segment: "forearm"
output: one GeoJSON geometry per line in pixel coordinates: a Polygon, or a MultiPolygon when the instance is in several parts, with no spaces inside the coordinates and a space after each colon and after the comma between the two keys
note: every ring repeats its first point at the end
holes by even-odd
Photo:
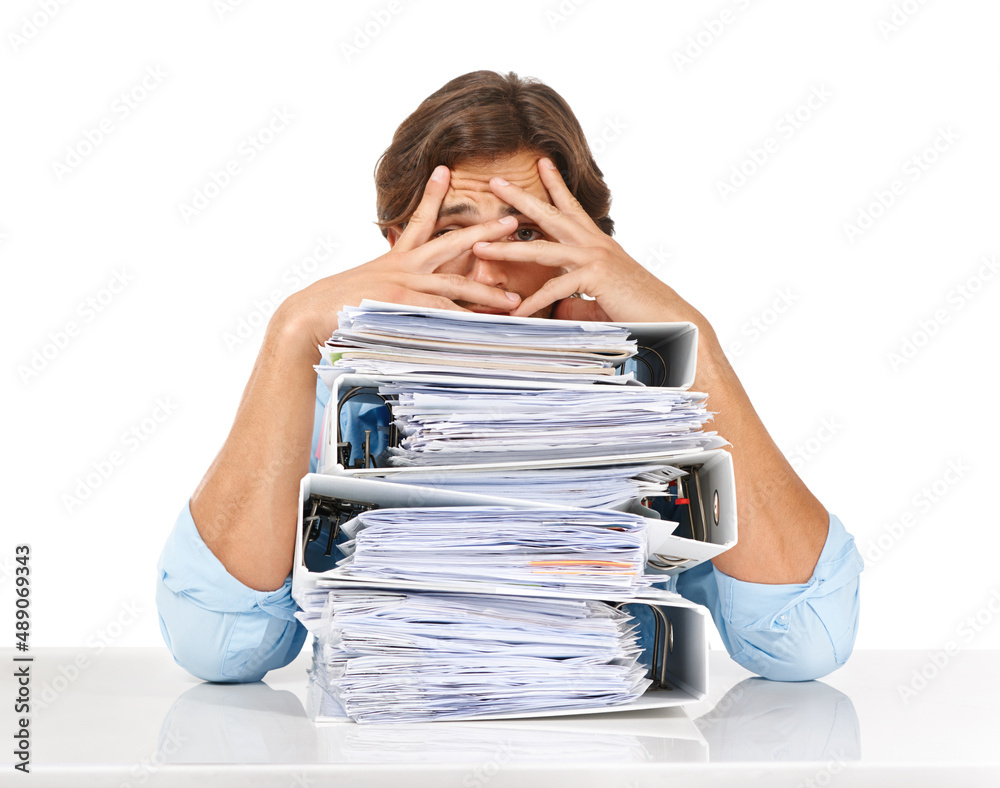
{"type": "Polygon", "coordinates": [[[247,587],[232,576],[205,545],[186,504],[180,513],[161,554],[157,569],[156,603],[161,633],[176,662],[193,675],[208,681],[259,681],[267,671],[286,665],[300,650],[305,637],[305,629],[295,618],[296,607],[289,584],[270,592],[247,593],[247,587]]]}
{"type": "Polygon", "coordinates": [[[231,575],[252,589],[268,591],[280,588],[292,567],[299,483],[308,470],[315,405],[315,373],[312,366],[320,360],[318,350],[291,320],[287,309],[279,309],[270,323],[227,440],[190,501],[192,515],[202,539],[231,575]]]}
{"type": "Polygon", "coordinates": [[[698,371],[695,389],[709,394],[708,408],[717,413],[713,427],[733,445],[729,449],[734,461],[738,516],[738,544],[712,561],[719,570],[739,580],[768,584],[803,583],[809,580],[826,539],[829,517],[826,509],[799,478],[767,432],[711,329],[706,323],[700,327],[698,371]]]}
{"type": "Polygon", "coordinates": [[[274,314],[227,440],[191,500],[191,512],[203,541],[234,577],[253,589],[267,591],[279,589],[292,567],[299,482],[308,469],[315,404],[315,365],[319,360],[318,344],[329,338],[337,323],[337,311],[345,304],[357,305],[364,298],[442,308],[458,308],[451,298],[508,310],[512,301],[502,290],[458,276],[434,273],[437,268],[480,240],[494,240],[511,232],[505,217],[431,239],[440,203],[447,188],[447,177],[430,182],[422,204],[424,219],[410,222],[390,252],[368,263],[318,281],[286,299],[274,314]]]}

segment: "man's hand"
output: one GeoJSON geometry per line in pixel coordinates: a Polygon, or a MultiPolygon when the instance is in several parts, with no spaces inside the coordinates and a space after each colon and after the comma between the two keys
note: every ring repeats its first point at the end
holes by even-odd
{"type": "Polygon", "coordinates": [[[489,238],[473,245],[473,253],[488,260],[532,262],[565,270],[520,304],[511,314],[522,316],[530,315],[552,304],[556,304],[553,316],[560,319],[628,321],[690,321],[706,327],[705,319],[671,288],[656,278],[625,252],[620,245],[597,226],[568,188],[550,160],[542,157],[537,164],[541,180],[553,203],[549,204],[500,178],[493,178],[489,185],[497,196],[534,221],[551,240],[524,242],[491,242],[489,238]],[[569,298],[576,293],[583,293],[597,300],[569,298]]]}
{"type": "Polygon", "coordinates": [[[699,347],[695,390],[708,392],[719,432],[732,442],[739,507],[739,544],[712,561],[718,569],[740,580],[762,583],[802,583],[808,581],[825,541],[829,516],[823,506],[807,489],[767,433],[724,354],[713,329],[703,316],[669,287],[639,265],[616,242],[600,230],[571,193],[550,161],[544,158],[537,163],[541,179],[552,201],[551,205],[495,177],[489,183],[496,195],[536,223],[551,241],[474,244],[473,253],[482,259],[532,262],[565,270],[523,301],[512,314],[525,316],[556,302],[554,317],[621,321],[691,321],[699,327],[699,347]],[[573,293],[585,293],[597,300],[570,298],[573,293]],[[767,493],[780,488],[779,496],[767,493]]]}
{"type": "Polygon", "coordinates": [[[403,232],[392,231],[393,247],[387,254],[358,267],[320,280],[285,299],[273,315],[227,441],[191,499],[190,511],[204,542],[233,577],[253,589],[271,591],[281,587],[292,567],[299,481],[308,470],[316,400],[316,377],[311,365],[320,359],[317,348],[331,336],[343,305],[358,305],[365,298],[457,310],[456,300],[493,306],[506,312],[520,304],[520,297],[455,274],[436,273],[437,267],[469,251],[475,241],[503,239],[518,225],[514,216],[479,224],[432,238],[439,210],[449,185],[450,171],[441,165],[430,177],[419,205],[403,232]]]}
{"type": "Polygon", "coordinates": [[[450,170],[442,165],[436,168],[427,183],[420,203],[391,249],[381,257],[352,269],[320,280],[288,298],[282,305],[282,318],[292,321],[292,330],[303,338],[310,337],[312,347],[322,344],[330,337],[337,324],[337,312],[345,305],[357,305],[365,298],[417,306],[467,311],[454,302],[459,301],[493,307],[507,312],[520,305],[520,297],[456,274],[436,273],[436,268],[468,251],[476,241],[495,240],[508,236],[517,225],[517,219],[509,216],[446,233],[436,238],[432,237],[441,205],[449,187],[450,170]]]}

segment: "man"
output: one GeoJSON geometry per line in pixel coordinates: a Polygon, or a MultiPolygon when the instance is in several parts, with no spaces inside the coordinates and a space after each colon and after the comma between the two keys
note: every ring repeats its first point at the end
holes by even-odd
{"type": "Polygon", "coordinates": [[[305,630],[294,618],[290,588],[299,481],[309,469],[328,392],[315,378],[318,348],[335,330],[338,310],[367,298],[415,305],[518,315],[620,321],[692,321],[700,330],[695,390],[709,393],[718,431],[732,443],[739,514],[739,544],[714,560],[679,575],[672,588],[709,608],[733,659],[764,677],[787,680],[815,679],[842,665],[851,651],[857,627],[859,557],[852,538],[798,478],[762,425],[705,317],[642,267],[611,238],[610,194],[573,113],[560,96],[541,83],[481,70],[456,78],[424,101],[397,131],[376,170],[379,223],[391,249],[376,260],[319,281],[286,299],[273,315],[228,438],[175,525],[160,560],[157,598],[162,632],[178,663],[200,678],[218,681],[253,681],[294,658],[304,642],[305,630]]]}

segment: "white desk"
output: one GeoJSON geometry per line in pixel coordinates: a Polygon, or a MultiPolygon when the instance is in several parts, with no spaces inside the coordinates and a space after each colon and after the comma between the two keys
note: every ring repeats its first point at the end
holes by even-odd
{"type": "Polygon", "coordinates": [[[911,680],[913,670],[931,663],[927,652],[857,652],[846,667],[819,682],[784,684],[752,679],[723,652],[711,652],[710,697],[686,709],[499,722],[314,726],[305,716],[307,654],[255,685],[211,685],[198,682],[174,664],[166,649],[109,649],[100,655],[68,649],[33,650],[31,691],[39,706],[32,715],[32,774],[27,778],[13,771],[14,695],[12,649],[3,649],[4,724],[0,785],[134,786],[408,786],[490,788],[568,785],[632,788],[675,785],[808,786],[1000,786],[1000,652],[971,651],[958,654],[922,689],[904,703],[897,688],[911,680]],[[81,654],[86,658],[82,670],[73,664],[81,654]]]}

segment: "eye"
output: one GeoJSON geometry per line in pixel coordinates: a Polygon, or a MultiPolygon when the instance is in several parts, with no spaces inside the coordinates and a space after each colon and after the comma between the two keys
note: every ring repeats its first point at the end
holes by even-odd
{"type": "Polygon", "coordinates": [[[436,238],[440,236],[457,228],[445,228],[434,233],[432,237],[436,238]]]}
{"type": "Polygon", "coordinates": [[[526,226],[524,227],[520,227],[509,237],[518,241],[528,242],[540,239],[543,234],[539,229],[526,226]],[[522,234],[528,234],[528,238],[524,235],[522,234]]]}

